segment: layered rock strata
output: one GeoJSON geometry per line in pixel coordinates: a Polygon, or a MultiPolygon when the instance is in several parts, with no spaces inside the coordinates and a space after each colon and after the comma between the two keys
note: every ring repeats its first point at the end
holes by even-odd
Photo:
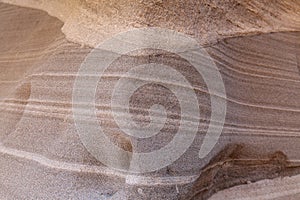
{"type": "Polygon", "coordinates": [[[1,184],[0,197],[4,199],[96,199],[116,197],[123,199],[206,199],[219,190],[234,187],[213,196],[212,199],[219,199],[225,196],[230,199],[234,196],[251,198],[263,193],[258,187],[265,183],[268,194],[264,194],[266,198],[296,198],[297,191],[292,183],[298,184],[298,176],[283,179],[282,184],[288,183],[288,192],[276,195],[271,193],[277,188],[284,191],[279,179],[251,184],[244,186],[233,186],[263,179],[294,175],[298,174],[300,142],[300,77],[299,56],[300,34],[298,1],[275,1],[267,7],[265,1],[212,1],[188,2],[183,5],[178,2],[161,1],[103,2],[99,3],[92,1],[20,1],[4,0],[7,2],[45,10],[56,19],[43,11],[0,3],[0,61],[1,65],[0,84],[0,142],[0,180],[1,184]],[[203,78],[195,75],[195,71],[187,61],[171,53],[159,50],[145,50],[122,56],[111,65],[106,73],[114,75],[105,79],[97,88],[95,100],[98,120],[103,122],[106,133],[115,144],[129,151],[149,152],[162,147],[170,141],[178,128],[178,120],[180,116],[180,108],[175,96],[167,89],[156,84],[147,85],[136,92],[131,100],[132,112],[135,121],[146,124],[150,122],[148,108],[154,101],[166,107],[169,114],[166,124],[160,133],[152,139],[140,140],[127,136],[121,132],[111,116],[106,115],[110,105],[110,94],[117,80],[121,77],[120,73],[133,66],[148,63],[159,63],[171,66],[178,71],[182,72],[193,85],[198,100],[201,113],[199,130],[194,142],[187,152],[172,164],[156,172],[139,175],[123,173],[105,166],[90,154],[80,140],[74,122],[72,110],[72,99],[73,87],[80,65],[96,45],[113,34],[135,27],[147,27],[158,26],[177,30],[190,35],[198,40],[213,59],[221,74],[226,90],[227,114],[221,137],[212,152],[204,159],[198,158],[198,152],[208,127],[211,111],[209,92],[203,78]],[[242,144],[243,151],[230,150],[225,156],[229,144],[242,144]]]}

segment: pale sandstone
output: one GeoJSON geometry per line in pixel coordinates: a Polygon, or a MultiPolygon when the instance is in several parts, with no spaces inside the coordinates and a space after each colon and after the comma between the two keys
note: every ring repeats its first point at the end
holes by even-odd
{"type": "Polygon", "coordinates": [[[300,29],[300,13],[299,15],[300,4],[298,0],[284,0],[280,1],[256,0],[206,0],[198,1],[190,0],[186,1],[176,0],[115,0],[111,1],[101,0],[67,0],[69,1],[55,0],[48,1],[42,0],[0,0],[3,2],[28,7],[41,9],[64,22],[62,30],[68,40],[93,47],[97,46],[99,43],[115,34],[134,28],[157,26],[182,32],[193,36],[202,44],[208,44],[215,43],[224,38],[236,36],[285,31],[296,31],[300,29]]]}
{"type": "MultiPolygon", "coordinates": [[[[207,4],[217,12],[204,11],[205,15],[195,14],[190,17],[185,9],[189,9],[194,3],[186,3],[176,19],[171,13],[169,23],[164,19],[160,9],[165,4],[169,3],[169,13],[171,9],[179,10],[169,2],[144,3],[134,1],[121,9],[122,13],[111,13],[111,7],[117,6],[116,10],[120,12],[121,1],[93,5],[94,2],[58,1],[11,1],[9,2],[42,9],[63,21],[58,20],[41,11],[0,3],[0,51],[1,66],[0,83],[1,110],[0,114],[1,164],[1,199],[29,199],[93,199],[110,197],[119,190],[118,195],[132,199],[175,199],[188,197],[192,188],[197,191],[203,189],[195,187],[194,181],[211,160],[228,144],[236,143],[243,144],[245,150],[239,159],[252,160],[258,163],[277,151],[282,151],[292,166],[298,166],[300,146],[300,84],[299,61],[299,1],[279,1],[266,7],[256,1],[241,1],[239,6],[234,1],[227,4],[213,1],[207,4]],[[124,70],[129,66],[144,63],[150,60],[171,65],[177,69],[182,70],[195,86],[202,113],[200,130],[192,148],[173,164],[155,174],[147,174],[146,178],[135,177],[131,178],[133,186],[125,183],[126,175],[106,167],[90,155],[80,141],[75,128],[72,116],[72,88],[79,66],[91,49],[80,45],[94,46],[112,34],[134,27],[160,26],[177,30],[190,34],[203,44],[207,44],[206,49],[213,58],[221,72],[227,92],[228,111],[224,128],[220,141],[205,160],[195,159],[205,133],[210,114],[209,96],[203,80],[195,75],[189,64],[175,56],[164,52],[156,51],[156,56],[149,56],[146,51],[133,56],[125,56],[115,62],[110,68],[111,72],[124,70]],[[231,9],[235,10],[234,5],[240,9],[255,10],[256,14],[243,15],[239,12],[232,15],[231,9]],[[141,12],[139,16],[131,15],[131,10],[141,12]],[[197,24],[189,25],[195,22],[197,16],[202,19],[197,24]],[[223,22],[233,20],[235,25],[223,22]],[[177,195],[176,183],[180,193],[177,195]],[[98,27],[97,19],[102,23],[98,27]],[[223,19],[223,11],[227,17],[223,19]],[[71,43],[67,39],[78,43],[71,43]],[[112,16],[117,16],[113,21],[112,16]],[[284,31],[280,33],[268,33],[284,31]]],[[[128,146],[128,139],[112,137],[115,143],[125,142],[119,146],[130,149],[132,144],[137,151],[149,151],[159,148],[168,142],[176,130],[176,116],[159,136],[147,142],[132,141],[128,146]]],[[[111,135],[119,132],[112,118],[105,116],[105,110],[109,107],[109,99],[99,85],[96,98],[99,119],[104,116],[107,120],[107,128],[111,135]]],[[[169,110],[178,114],[178,105],[174,97],[162,88],[153,85],[136,94],[137,100],[142,96],[152,98],[149,91],[158,91],[158,99],[167,104],[163,97],[167,95],[173,100],[169,110]]],[[[226,195],[241,195],[248,190],[250,198],[258,186],[251,184],[244,189],[230,189],[226,195]]],[[[248,181],[256,181],[267,177],[258,177],[249,175],[249,180],[237,176],[238,184],[242,184],[248,181]]],[[[115,80],[107,79],[108,86],[113,87],[115,80]]],[[[224,196],[220,193],[212,198],[219,199],[224,196]]],[[[279,175],[271,171],[270,178],[279,175]]],[[[295,193],[286,193],[286,199],[295,193]]],[[[281,165],[273,164],[281,170],[281,165]]],[[[272,181],[269,190],[272,194],[272,181]]],[[[133,105],[140,106],[136,100],[133,105]]],[[[147,117],[141,119],[147,122],[147,117]]],[[[285,175],[296,173],[292,171],[285,175]]],[[[292,186],[287,191],[294,190],[292,186]]],[[[217,156],[217,163],[221,163],[217,156]]],[[[108,88],[107,93],[113,88],[108,88]]]]}

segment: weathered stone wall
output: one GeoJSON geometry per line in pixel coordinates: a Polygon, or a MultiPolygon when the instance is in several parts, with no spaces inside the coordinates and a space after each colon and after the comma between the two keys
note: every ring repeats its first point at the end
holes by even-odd
{"type": "MultiPolygon", "coordinates": [[[[0,198],[26,199],[30,198],[53,199],[88,199],[110,197],[116,194],[129,199],[165,199],[206,198],[221,189],[266,178],[298,174],[300,143],[300,117],[299,26],[300,1],[195,1],[78,1],[2,0],[10,3],[39,9],[24,8],[0,3],[0,142],[0,184],[1,182],[0,198]],[[172,29],[188,34],[204,46],[220,71],[226,90],[227,114],[221,138],[211,153],[204,159],[198,159],[198,152],[207,129],[211,113],[209,93],[204,81],[186,61],[171,53],[155,50],[138,51],[120,58],[111,65],[104,83],[99,85],[96,92],[96,107],[99,121],[104,120],[107,134],[114,143],[127,150],[150,151],[157,149],[169,142],[178,127],[178,118],[180,111],[176,97],[167,89],[154,84],[146,86],[137,92],[131,102],[134,108],[140,108],[132,111],[137,117],[133,119],[146,125],[149,119],[143,106],[151,104],[147,99],[159,100],[172,114],[160,135],[144,142],[125,136],[119,130],[112,117],[106,114],[110,103],[109,93],[122,72],[135,65],[151,62],[166,64],[181,72],[192,82],[198,98],[201,114],[199,131],[191,148],[179,159],[171,165],[155,173],[128,176],[124,173],[108,168],[92,156],[82,144],[75,127],[72,111],[72,98],[73,86],[80,66],[85,58],[97,44],[117,33],[136,27],[151,27],[156,26],[172,29]],[[242,151],[225,147],[232,144],[242,144],[242,151]],[[51,17],[44,10],[59,19],[51,17]]],[[[237,188],[239,194],[249,190],[237,188]]],[[[296,191],[291,186],[290,191],[296,191]]],[[[232,193],[230,188],[228,195],[232,193]]]]}

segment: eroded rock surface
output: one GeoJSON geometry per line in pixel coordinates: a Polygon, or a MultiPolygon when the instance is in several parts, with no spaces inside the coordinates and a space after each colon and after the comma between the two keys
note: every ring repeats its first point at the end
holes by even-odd
{"type": "MultiPolygon", "coordinates": [[[[300,158],[300,119],[299,24],[299,1],[275,1],[267,7],[264,1],[190,1],[183,4],[175,1],[131,2],[59,1],[20,1],[4,0],[8,2],[42,9],[61,20],[49,16],[43,11],[0,3],[0,61],[1,65],[0,84],[0,142],[0,176],[1,188],[0,197],[4,199],[94,199],[109,198],[113,196],[128,199],[164,199],[207,198],[219,190],[252,181],[297,174],[297,168],[300,158]],[[169,90],[156,84],[148,85],[136,92],[131,101],[134,120],[146,124],[150,121],[146,110],[153,101],[157,101],[168,108],[170,114],[166,125],[160,134],[151,139],[141,141],[124,135],[118,128],[112,117],[106,114],[110,104],[109,94],[121,73],[133,66],[151,62],[169,65],[182,72],[193,85],[200,105],[201,114],[199,131],[191,148],[179,159],[171,165],[154,173],[140,175],[129,175],[106,167],[89,153],[80,140],[75,127],[72,112],[72,98],[73,86],[79,67],[92,48],[85,46],[94,46],[113,34],[134,27],[144,27],[159,26],[187,33],[203,44],[219,69],[225,84],[227,96],[227,115],[221,138],[211,153],[204,159],[198,159],[198,151],[208,126],[211,108],[208,90],[202,78],[198,76],[187,61],[173,54],[159,50],[146,50],[122,56],[111,65],[107,72],[114,76],[105,78],[103,85],[99,84],[96,94],[96,104],[98,120],[103,121],[108,135],[114,143],[125,149],[146,152],[160,148],[170,141],[177,129],[180,110],[176,98],[169,90]],[[223,150],[229,144],[243,144],[243,151],[229,156],[231,160],[220,164],[213,161],[220,155],[224,158],[223,150]],[[217,178],[212,178],[210,173],[206,174],[208,168],[217,178]],[[206,193],[201,193],[206,184],[209,186],[206,193]]],[[[247,188],[235,190],[241,193],[251,189],[251,184],[247,188]]],[[[228,193],[228,198],[236,191],[232,188],[228,193]]],[[[211,197],[218,200],[222,194],[211,197]]],[[[286,193],[288,198],[295,193],[286,193]]]]}
{"type": "Polygon", "coordinates": [[[220,0],[204,0],[200,1],[190,0],[186,1],[176,0],[116,0],[112,1],[100,0],[72,0],[66,1],[54,0],[50,1],[36,0],[1,0],[5,2],[28,7],[41,9],[58,18],[64,22],[62,30],[68,39],[75,42],[93,47],[97,46],[99,43],[115,34],[134,28],[149,27],[154,26],[171,29],[185,33],[194,37],[202,44],[212,44],[224,38],[236,36],[285,31],[294,31],[299,30],[300,24],[299,15],[300,3],[296,0],[271,1],[265,0],[228,0],[224,1],[220,0]]]}

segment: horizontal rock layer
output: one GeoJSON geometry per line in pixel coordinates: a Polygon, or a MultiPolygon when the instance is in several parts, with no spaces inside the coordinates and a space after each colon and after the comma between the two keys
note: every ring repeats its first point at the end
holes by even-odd
{"type": "MultiPolygon", "coordinates": [[[[147,105],[158,99],[161,104],[169,109],[169,120],[159,136],[141,141],[124,135],[118,128],[112,117],[107,115],[110,105],[109,96],[120,73],[137,64],[152,62],[167,64],[182,72],[193,85],[198,98],[201,114],[199,131],[191,148],[173,164],[155,173],[127,176],[123,173],[108,168],[93,157],[86,149],[79,138],[73,119],[72,108],[72,97],[73,87],[80,65],[92,49],[69,41],[65,38],[85,44],[93,46],[109,35],[135,26],[121,23],[118,18],[122,18],[130,24],[130,20],[118,13],[116,21],[109,20],[109,24],[97,27],[95,21],[88,22],[91,16],[100,21],[107,22],[99,14],[105,8],[94,6],[92,1],[82,2],[77,6],[78,2],[69,1],[68,3],[46,4],[29,4],[35,7],[40,6],[51,14],[63,20],[65,24],[41,11],[0,3],[0,61],[1,65],[0,84],[1,111],[0,116],[0,138],[1,198],[9,198],[26,199],[30,198],[55,199],[96,199],[109,197],[114,194],[129,198],[174,199],[188,197],[192,187],[196,191],[202,189],[196,187],[201,170],[210,165],[213,158],[226,146],[233,143],[243,144],[245,150],[239,159],[259,161],[264,160],[278,150],[284,153],[288,162],[296,166],[299,162],[300,138],[300,111],[299,32],[298,1],[281,1],[263,12],[262,4],[249,1],[228,4],[215,2],[215,10],[254,8],[245,18],[236,18],[238,26],[234,26],[230,21],[227,26],[220,18],[211,17],[215,12],[207,12],[211,14],[192,27],[187,23],[183,25],[168,24],[166,19],[152,19],[151,15],[161,12],[159,8],[165,7],[164,2],[154,2],[150,4],[144,2],[127,4],[129,6],[145,5],[147,15],[135,19],[138,28],[150,20],[150,26],[160,26],[177,29],[192,35],[202,43],[209,44],[205,48],[219,69],[223,78],[227,95],[227,115],[223,131],[218,143],[210,154],[204,159],[198,159],[198,152],[209,123],[211,105],[207,88],[201,77],[197,76],[189,63],[175,55],[157,50],[148,50],[123,56],[112,64],[108,70],[115,78],[107,78],[98,85],[96,97],[97,118],[104,123],[107,134],[113,142],[125,149],[145,152],[160,148],[169,142],[177,129],[180,112],[176,98],[170,91],[156,84],[146,86],[136,93],[132,100],[134,121],[147,124],[149,120],[147,110],[143,105],[147,105]],[[262,21],[249,21],[253,12],[262,12],[268,16],[264,18],[257,14],[262,21]],[[64,10],[75,7],[69,16],[64,10]],[[251,36],[232,37],[250,33],[257,33],[251,36]],[[275,32],[285,30],[285,32],[257,34],[259,32],[275,32]],[[91,29],[86,28],[86,23],[90,23],[91,29]],[[116,29],[112,29],[112,24],[116,24],[116,29]],[[81,17],[83,11],[87,17],[81,17]],[[217,22],[225,26],[217,26],[217,22]],[[96,38],[95,33],[101,33],[96,38]]],[[[188,12],[183,10],[178,18],[186,17],[188,12]]],[[[184,23],[173,16],[171,22],[184,23]]],[[[210,2],[206,8],[213,10],[214,3],[210,2]]],[[[189,9],[195,3],[187,3],[185,9],[189,9]]],[[[223,19],[229,21],[231,15],[223,19]]],[[[259,177],[256,181],[268,177],[259,177]]],[[[118,5],[113,3],[109,6],[118,5]]]]}

